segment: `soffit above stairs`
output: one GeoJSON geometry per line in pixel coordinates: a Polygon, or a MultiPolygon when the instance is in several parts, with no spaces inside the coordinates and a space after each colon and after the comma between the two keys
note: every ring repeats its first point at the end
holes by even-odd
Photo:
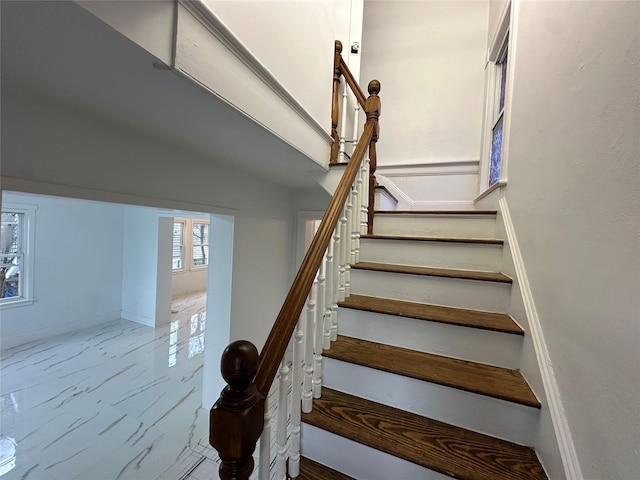
{"type": "Polygon", "coordinates": [[[318,187],[309,172],[322,172],[323,168],[258,124],[240,113],[221,99],[170,71],[154,69],[153,64],[159,60],[73,2],[2,2],[2,89],[18,87],[107,119],[163,142],[172,143],[218,163],[223,163],[292,189],[318,187]]]}

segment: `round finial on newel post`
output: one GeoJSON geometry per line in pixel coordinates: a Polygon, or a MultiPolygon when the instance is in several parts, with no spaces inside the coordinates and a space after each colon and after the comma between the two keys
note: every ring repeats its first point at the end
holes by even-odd
{"type": "Polygon", "coordinates": [[[224,350],[221,361],[221,372],[224,379],[232,389],[242,389],[247,387],[252,381],[257,371],[259,355],[256,348],[251,342],[244,340],[240,340],[232,343],[224,350]]]}
{"type": "Polygon", "coordinates": [[[380,91],[381,86],[379,81],[374,79],[369,82],[368,87],[368,93],[371,95],[378,95],[380,91]]]}
{"type": "Polygon", "coordinates": [[[341,53],[343,49],[343,47],[342,43],[340,40],[336,40],[335,43],[335,52],[337,53],[341,53]]]}

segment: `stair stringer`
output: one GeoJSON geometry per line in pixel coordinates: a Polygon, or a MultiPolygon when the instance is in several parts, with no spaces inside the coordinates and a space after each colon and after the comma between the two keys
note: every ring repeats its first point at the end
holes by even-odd
{"type": "Polygon", "coordinates": [[[534,446],[539,458],[550,478],[562,480],[580,480],[582,476],[553,371],[537,314],[535,304],[526,274],[524,263],[518,246],[517,239],[504,194],[505,187],[501,186],[487,200],[493,203],[497,200],[497,219],[496,228],[497,236],[505,240],[501,264],[502,271],[513,279],[510,300],[509,314],[526,332],[523,340],[520,361],[521,372],[542,404],[534,446]]]}

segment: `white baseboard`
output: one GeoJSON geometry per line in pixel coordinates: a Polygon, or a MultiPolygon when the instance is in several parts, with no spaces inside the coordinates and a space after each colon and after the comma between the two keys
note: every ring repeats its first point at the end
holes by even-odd
{"type": "Polygon", "coordinates": [[[146,317],[129,312],[121,311],[120,315],[122,319],[127,320],[151,327],[155,327],[155,319],[146,317]]]}
{"type": "Polygon", "coordinates": [[[530,331],[543,384],[546,398],[557,440],[561,458],[563,463],[565,473],[567,480],[583,480],[582,474],[570,429],[564,410],[560,394],[537,311],[522,255],[506,199],[503,195],[498,202],[503,219],[508,241],[521,291],[530,331]]]}

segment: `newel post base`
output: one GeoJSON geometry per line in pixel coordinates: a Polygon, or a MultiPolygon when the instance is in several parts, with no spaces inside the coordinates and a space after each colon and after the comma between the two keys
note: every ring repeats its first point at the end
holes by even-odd
{"type": "Polygon", "coordinates": [[[248,341],[236,341],[229,345],[223,353],[221,363],[222,376],[228,384],[223,390],[219,399],[210,410],[210,444],[217,450],[221,460],[219,470],[220,480],[248,480],[254,468],[253,453],[264,426],[264,398],[257,390],[253,382],[258,366],[258,353],[256,347],[248,341]]]}

